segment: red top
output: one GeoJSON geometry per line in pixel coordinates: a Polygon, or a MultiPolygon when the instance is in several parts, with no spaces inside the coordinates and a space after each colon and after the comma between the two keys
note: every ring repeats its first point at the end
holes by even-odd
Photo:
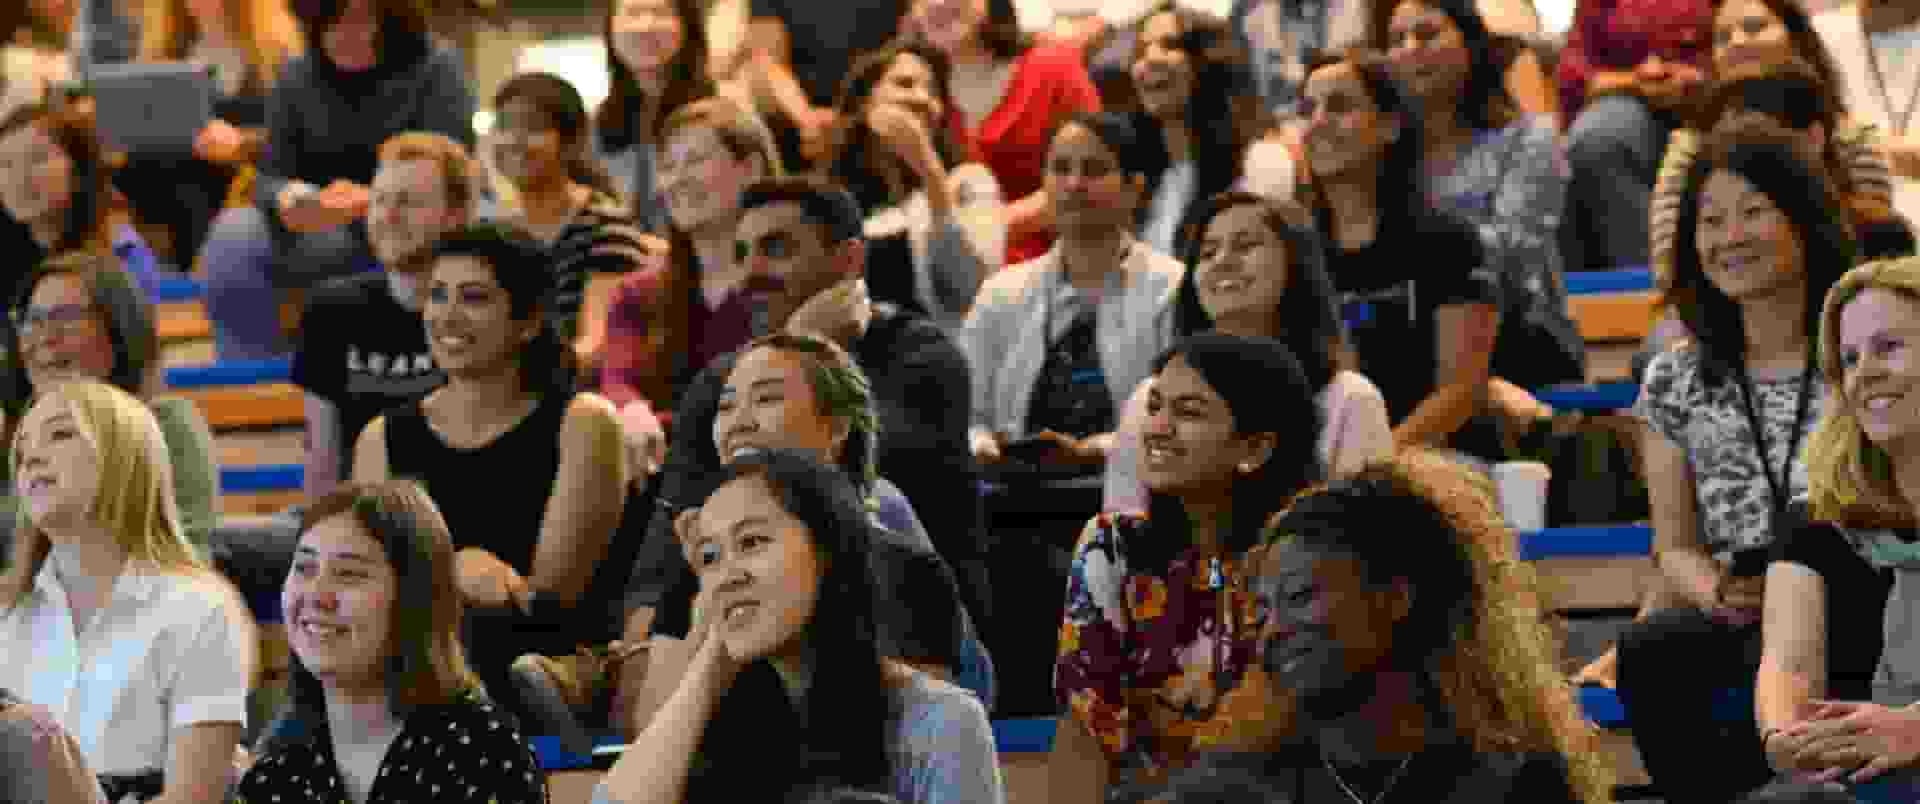
{"type": "MultiPolygon", "coordinates": [[[[1015,60],[1004,98],[979,126],[968,129],[969,151],[993,173],[1007,202],[1014,202],[1040,189],[1049,137],[1060,121],[1077,112],[1100,110],[1099,95],[1086,70],[1083,50],[1065,45],[1037,45],[1029,48],[1015,60]]],[[[1005,265],[1014,265],[1042,255],[1051,244],[1051,232],[1009,239],[1005,265]]]]}

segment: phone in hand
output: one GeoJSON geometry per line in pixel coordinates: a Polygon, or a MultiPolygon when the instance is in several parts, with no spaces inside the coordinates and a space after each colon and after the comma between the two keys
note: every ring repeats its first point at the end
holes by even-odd
{"type": "Polygon", "coordinates": [[[1024,438],[1009,440],[1002,445],[1001,452],[1005,458],[1035,465],[1049,463],[1048,459],[1060,449],[1059,443],[1051,439],[1030,436],[1024,438]]]}

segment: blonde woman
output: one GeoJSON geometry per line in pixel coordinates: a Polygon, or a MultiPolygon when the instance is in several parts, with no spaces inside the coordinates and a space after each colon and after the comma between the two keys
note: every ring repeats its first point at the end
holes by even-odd
{"type": "Polygon", "coordinates": [[[26,514],[12,546],[10,572],[0,578],[0,688],[7,688],[72,733],[88,766],[97,772],[109,799],[211,804],[225,799],[234,752],[246,720],[246,694],[254,660],[251,621],[237,594],[210,570],[184,536],[174,498],[164,435],[147,406],[122,390],[92,380],[76,380],[49,387],[21,421],[12,449],[14,478],[26,514]]]}
{"type": "Polygon", "coordinates": [[[1920,622],[1913,614],[1920,591],[1920,544],[1911,539],[1920,503],[1920,440],[1920,396],[1911,393],[1920,377],[1920,258],[1872,262],[1845,273],[1827,295],[1820,330],[1820,367],[1830,401],[1807,449],[1810,523],[1787,535],[1767,573],[1762,658],[1756,682],[1756,715],[1769,759],[1775,770],[1862,783],[1890,773],[1902,799],[1912,799],[1920,751],[1920,622]]]}

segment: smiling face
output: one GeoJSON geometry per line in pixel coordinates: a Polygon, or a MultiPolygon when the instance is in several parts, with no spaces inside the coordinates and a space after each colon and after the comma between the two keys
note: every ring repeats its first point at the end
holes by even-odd
{"type": "Polygon", "coordinates": [[[552,116],[543,112],[531,99],[523,96],[512,98],[500,108],[494,130],[492,153],[500,173],[519,187],[549,186],[554,182],[566,182],[568,175],[566,164],[569,152],[582,146],[564,138],[552,116]]]}
{"type": "Polygon", "coordinates": [[[746,449],[787,448],[811,451],[823,461],[834,462],[846,436],[844,425],[823,413],[809,376],[813,369],[806,357],[781,349],[760,346],[740,358],[728,376],[720,396],[713,428],[715,447],[724,462],[746,449]]]}
{"type": "Polygon", "coordinates": [[[29,382],[35,389],[45,390],[57,383],[76,378],[106,380],[114,369],[114,351],[106,317],[95,304],[87,280],[76,274],[55,274],[42,279],[35,287],[26,309],[19,318],[19,338],[29,382]]]}
{"type": "Polygon", "coordinates": [[[783,328],[796,310],[816,295],[852,275],[859,265],[847,250],[851,244],[828,245],[825,227],[810,220],[798,202],[782,201],[758,206],[743,213],[736,231],[736,253],[748,271],[747,287],[765,304],[767,320],[773,329],[783,328]]]}
{"type": "Polygon", "coordinates": [[[1696,244],[1704,273],[1717,289],[1736,302],[1795,288],[1805,281],[1804,248],[1797,228],[1767,195],[1758,190],[1745,178],[1728,170],[1716,170],[1708,176],[1700,191],[1696,244]]]}
{"type": "Polygon", "coordinates": [[[379,58],[378,48],[379,18],[375,10],[375,0],[347,0],[337,19],[322,32],[322,46],[328,59],[340,70],[348,72],[363,72],[377,65],[379,58]]]}
{"type": "Polygon", "coordinates": [[[1287,246],[1283,239],[1269,227],[1263,208],[1253,204],[1241,204],[1221,211],[1209,221],[1202,235],[1192,277],[1200,304],[1217,327],[1224,320],[1248,323],[1254,331],[1270,327],[1290,279],[1287,246]]]}
{"type": "Polygon", "coordinates": [[[717,633],[732,658],[740,661],[796,656],[816,608],[826,567],[805,524],[783,508],[774,489],[758,474],[727,481],[707,499],[682,546],[686,558],[699,579],[705,619],[719,624],[717,633]]]}
{"type": "Polygon", "coordinates": [[[308,670],[328,689],[379,690],[385,683],[389,656],[393,655],[392,630],[394,603],[398,594],[398,577],[383,548],[351,514],[339,514],[318,523],[302,535],[282,592],[282,609],[285,614],[289,646],[308,670]]]}
{"type": "Polygon", "coordinates": [[[1418,2],[1404,2],[1395,8],[1388,31],[1389,53],[1397,77],[1413,95],[1431,103],[1456,102],[1465,88],[1472,66],[1472,54],[1467,47],[1464,34],[1445,12],[1418,2]]]}
{"type": "Polygon", "coordinates": [[[1713,34],[1713,60],[1716,72],[1723,75],[1739,65],[1761,62],[1775,62],[1793,58],[1794,47],[1785,23],[1761,0],[1727,0],[1715,15],[1713,34]]]}
{"type": "Polygon", "coordinates": [[[870,104],[893,103],[914,112],[924,124],[935,130],[944,118],[945,110],[933,68],[921,56],[905,51],[896,56],[873,87],[870,104]]]}
{"type": "Polygon", "coordinates": [[[1157,119],[1176,119],[1184,116],[1194,88],[1194,69],[1182,38],[1181,21],[1174,13],[1159,13],[1147,19],[1140,32],[1130,73],[1136,92],[1145,111],[1157,119]]]}
{"type": "Polygon", "coordinates": [[[451,376],[488,376],[516,363],[520,348],[531,340],[539,325],[537,316],[525,321],[513,318],[510,298],[506,290],[499,284],[489,263],[473,257],[455,256],[436,259],[430,269],[423,314],[433,362],[451,376]]]}
{"type": "Polygon", "coordinates": [[[1341,552],[1307,547],[1285,538],[1262,550],[1250,584],[1264,620],[1260,637],[1261,661],[1275,688],[1294,690],[1307,704],[1383,667],[1390,655],[1393,631],[1410,610],[1411,599],[1404,586],[1369,583],[1360,560],[1341,552]]]}
{"type": "Polygon", "coordinates": [[[1265,463],[1274,444],[1271,433],[1245,437],[1237,432],[1234,417],[1227,402],[1183,356],[1176,356],[1155,376],[1148,395],[1139,462],[1142,481],[1153,491],[1166,494],[1219,496],[1231,490],[1236,478],[1265,463]]]}
{"type": "Polygon", "coordinates": [[[1117,154],[1088,127],[1071,122],[1060,129],[1050,144],[1043,179],[1054,212],[1056,227],[1063,233],[1081,232],[1100,233],[1116,228],[1131,228],[1132,217],[1143,190],[1143,177],[1124,174],[1117,154]]]}
{"type": "Polygon", "coordinates": [[[725,146],[713,129],[703,126],[689,126],[672,133],[664,146],[657,176],[658,188],[665,196],[673,224],[683,231],[692,231],[729,219],[738,212],[739,197],[746,186],[763,175],[764,171],[757,156],[740,158],[725,146]]]}
{"type": "Polygon", "coordinates": [[[1920,301],[1910,295],[1875,286],[1860,293],[1840,311],[1838,336],[1844,400],[1870,441],[1891,453],[1898,454],[1920,434],[1920,301]]]}
{"type": "Polygon", "coordinates": [[[84,523],[90,516],[99,492],[101,470],[99,450],[73,413],[68,402],[54,394],[42,397],[25,415],[16,436],[14,454],[14,477],[16,494],[25,501],[28,518],[42,530],[55,531],[84,523]]]}
{"type": "Polygon", "coordinates": [[[419,259],[442,235],[466,221],[465,211],[451,203],[443,170],[437,161],[424,158],[382,162],[371,184],[367,229],[368,240],[374,256],[388,269],[411,274],[423,269],[419,259]]]}
{"type": "Polygon", "coordinates": [[[945,52],[951,54],[976,37],[988,19],[987,0],[915,0],[909,12],[909,21],[931,44],[945,52]]]}
{"type": "Polygon", "coordinates": [[[1369,92],[1358,71],[1353,65],[1343,62],[1324,66],[1310,74],[1303,90],[1301,116],[1308,121],[1305,139],[1307,161],[1314,176],[1323,179],[1336,179],[1360,175],[1383,159],[1388,147],[1397,137],[1398,118],[1381,110],[1369,92]]]}
{"type": "Polygon", "coordinates": [[[38,124],[27,124],[0,138],[0,203],[15,220],[28,225],[40,225],[55,220],[69,209],[75,187],[74,162],[38,124]]]}
{"type": "Polygon", "coordinates": [[[684,27],[671,0],[615,0],[609,22],[612,54],[631,71],[643,74],[656,72],[677,57],[684,41],[684,27]]]}

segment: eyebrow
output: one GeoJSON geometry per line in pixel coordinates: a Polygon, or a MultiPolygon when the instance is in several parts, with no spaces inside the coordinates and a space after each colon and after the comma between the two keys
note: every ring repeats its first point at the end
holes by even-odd
{"type": "MultiPolygon", "coordinates": [[[[353,552],[336,552],[329,555],[336,560],[346,560],[371,564],[382,563],[374,558],[353,552]]],[[[316,558],[322,555],[316,548],[301,546],[296,549],[296,555],[316,558]]]]}

